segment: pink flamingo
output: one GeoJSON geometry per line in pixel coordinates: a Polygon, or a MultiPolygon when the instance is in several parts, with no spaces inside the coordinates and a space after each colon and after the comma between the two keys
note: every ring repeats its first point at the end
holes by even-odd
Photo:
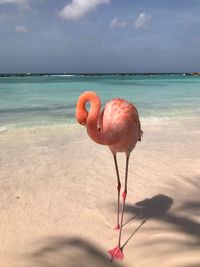
{"type": "Polygon", "coordinates": [[[127,193],[127,185],[128,169],[129,157],[137,142],[141,140],[142,132],[138,113],[135,106],[127,101],[119,98],[115,98],[108,102],[103,110],[101,112],[101,102],[99,98],[94,92],[88,91],[81,94],[77,102],[76,111],[76,118],[79,123],[86,126],[87,132],[91,139],[98,144],[107,145],[113,154],[118,186],[117,187],[118,194],[117,209],[117,225],[114,229],[119,229],[118,245],[113,249],[108,251],[111,256],[111,260],[116,259],[123,259],[124,257],[121,245],[121,238],[124,212],[127,193]],[[126,160],[125,183],[124,190],[122,194],[123,203],[122,208],[121,220],[119,225],[119,216],[120,194],[121,185],[116,156],[117,152],[124,152],[126,155],[126,160]],[[86,102],[90,102],[90,107],[89,114],[86,109],[86,102]]]}

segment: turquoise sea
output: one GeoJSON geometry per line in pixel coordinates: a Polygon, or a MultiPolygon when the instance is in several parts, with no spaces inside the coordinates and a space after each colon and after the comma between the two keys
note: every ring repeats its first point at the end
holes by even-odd
{"type": "Polygon", "coordinates": [[[124,98],[134,103],[137,107],[143,120],[155,121],[186,118],[199,120],[200,116],[200,77],[191,76],[180,74],[173,74],[147,75],[140,74],[136,75],[52,75],[16,77],[0,77],[0,130],[16,127],[28,127],[74,123],[75,104],[79,95],[86,90],[95,90],[102,100],[103,105],[108,100],[115,97],[119,97],[124,98]]]}

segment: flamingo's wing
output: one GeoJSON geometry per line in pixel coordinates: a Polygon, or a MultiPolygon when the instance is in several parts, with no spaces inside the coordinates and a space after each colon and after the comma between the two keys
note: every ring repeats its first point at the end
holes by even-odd
{"type": "Polygon", "coordinates": [[[104,111],[104,107],[100,114],[98,119],[97,126],[99,131],[101,131],[103,127],[103,121],[104,111]]]}
{"type": "Polygon", "coordinates": [[[139,119],[139,137],[138,141],[141,141],[141,137],[143,137],[143,132],[141,128],[141,124],[139,119]]]}

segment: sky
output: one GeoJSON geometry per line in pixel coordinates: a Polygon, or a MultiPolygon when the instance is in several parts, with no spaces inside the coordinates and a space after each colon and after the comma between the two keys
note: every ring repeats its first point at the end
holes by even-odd
{"type": "Polygon", "coordinates": [[[89,72],[188,72],[200,71],[200,0],[194,0],[80,0],[0,0],[0,73],[41,72],[66,72],[70,73],[89,72]]]}

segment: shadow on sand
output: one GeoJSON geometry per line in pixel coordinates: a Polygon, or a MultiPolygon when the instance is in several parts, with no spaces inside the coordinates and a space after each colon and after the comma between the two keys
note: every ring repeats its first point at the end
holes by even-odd
{"type": "Polygon", "coordinates": [[[153,197],[139,202],[134,205],[126,204],[126,212],[133,215],[128,221],[124,223],[124,226],[134,219],[142,219],[142,224],[144,224],[148,219],[152,218],[158,221],[170,224],[173,228],[188,235],[192,237],[195,244],[200,246],[200,223],[191,218],[191,215],[200,213],[200,201],[187,201],[183,203],[180,207],[175,209],[173,213],[169,211],[173,203],[173,201],[171,198],[164,195],[157,195],[153,197]],[[178,214],[182,212],[185,214],[189,214],[190,216],[182,216],[178,214]]]}
{"type": "MultiPolygon", "coordinates": [[[[100,267],[105,267],[110,266],[109,257],[98,247],[92,243],[86,240],[82,239],[78,237],[70,238],[61,236],[53,238],[48,238],[45,240],[41,240],[39,247],[35,251],[31,253],[28,257],[29,262],[33,263],[33,267],[89,267],[93,266],[100,267]],[[43,246],[40,244],[46,244],[43,246]]],[[[126,266],[117,262],[113,262],[111,267],[119,267],[126,266]]]]}
{"type": "Polygon", "coordinates": [[[133,214],[135,214],[129,220],[124,223],[123,227],[124,227],[130,222],[134,219],[140,219],[142,220],[140,224],[139,225],[130,236],[123,245],[122,247],[124,248],[139,229],[151,218],[159,218],[164,216],[172,206],[173,202],[172,198],[162,194],[159,194],[149,199],[146,199],[142,201],[136,203],[132,206],[129,204],[126,205],[126,212],[133,214]]]}
{"type": "MultiPolygon", "coordinates": [[[[130,223],[134,218],[139,222],[138,226],[125,242],[123,248],[127,245],[136,232],[140,230],[145,223],[151,219],[160,223],[155,226],[147,227],[144,230],[150,233],[154,230],[159,233],[159,237],[152,234],[151,238],[145,239],[137,246],[137,250],[144,249],[147,256],[146,258],[137,258],[137,263],[143,261],[143,266],[148,266],[148,265],[152,259],[162,260],[166,260],[167,264],[170,259],[182,258],[183,253],[187,253],[189,262],[183,266],[194,267],[200,266],[200,258],[199,254],[200,246],[200,223],[194,219],[196,216],[200,216],[200,201],[194,200],[196,199],[183,201],[181,205],[170,210],[173,204],[173,199],[163,194],[158,194],[151,198],[143,200],[132,205],[127,203],[125,212],[131,215],[129,220],[124,223],[123,227],[130,223]],[[183,234],[184,239],[176,237],[178,233],[183,234]],[[194,260],[193,255],[197,255],[194,260]],[[152,254],[152,251],[156,251],[157,252],[152,254]],[[165,228],[167,224],[169,227],[165,228]]],[[[89,267],[93,266],[98,267],[105,267],[109,266],[116,267],[120,267],[125,266],[124,263],[114,262],[110,265],[109,259],[108,255],[97,246],[89,241],[83,239],[79,237],[74,237],[68,238],[64,236],[59,236],[41,240],[38,246],[28,257],[29,263],[31,259],[32,267],[89,267]]],[[[190,186],[195,194],[199,194],[200,190],[199,179],[198,182],[190,186]]],[[[181,263],[177,261],[176,266],[182,267],[181,263]]],[[[132,267],[136,267],[133,263],[132,267]]]]}
{"type": "MultiPolygon", "coordinates": [[[[152,233],[151,237],[141,242],[142,249],[149,251],[156,251],[161,255],[163,255],[163,260],[170,261],[170,259],[177,259],[177,266],[183,266],[181,260],[184,254],[185,260],[184,266],[191,267],[200,266],[200,223],[198,218],[200,217],[200,201],[198,201],[198,196],[200,192],[200,177],[196,177],[194,178],[183,180],[183,184],[178,185],[181,187],[176,191],[182,189],[182,195],[184,191],[187,196],[182,200],[182,204],[178,205],[171,210],[170,209],[173,203],[172,198],[164,195],[157,195],[149,199],[138,202],[133,205],[127,204],[126,207],[126,212],[131,215],[130,219],[124,223],[124,227],[134,219],[141,223],[139,225],[130,236],[124,244],[125,247],[127,244],[134,235],[149,219],[153,219],[155,222],[159,222],[154,225],[152,224],[144,229],[146,235],[152,233]]],[[[151,257],[155,259],[157,254],[151,255],[151,257]]]]}

